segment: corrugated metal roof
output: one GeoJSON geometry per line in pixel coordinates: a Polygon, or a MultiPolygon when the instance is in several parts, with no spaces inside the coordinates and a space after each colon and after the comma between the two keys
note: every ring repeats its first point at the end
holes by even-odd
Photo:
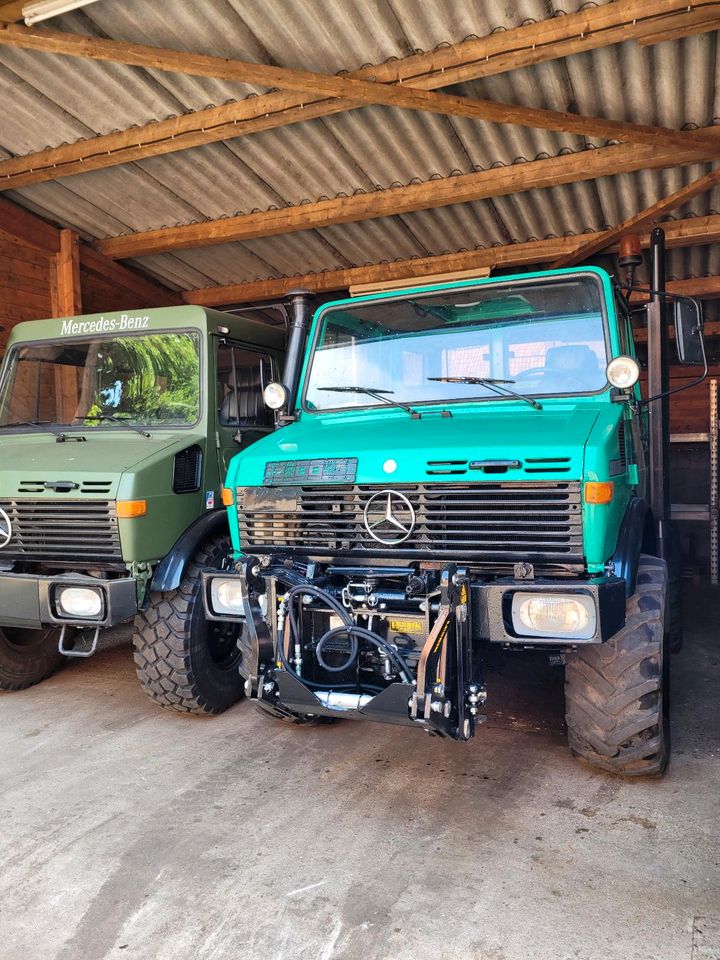
{"type": "MultiPolygon", "coordinates": [[[[583,137],[379,107],[372,107],[12,191],[9,197],[52,220],[76,228],[87,238],[99,238],[406,184],[586,149],[583,137]]],[[[56,29],[332,73],[407,55],[582,8],[582,0],[450,3],[439,0],[169,0],[159,5],[140,0],[105,0],[51,22],[56,29]]],[[[707,170],[699,165],[670,171],[649,171],[319,230],[141,258],[138,264],[171,284],[184,288],[295,274],[582,232],[616,223],[707,170]]],[[[265,92],[257,87],[5,48],[0,49],[0,94],[3,104],[0,144],[2,155],[18,155],[265,92]]],[[[646,48],[630,42],[461,85],[453,91],[470,96],[677,128],[709,125],[719,116],[717,34],[707,34],[646,48]]],[[[677,277],[718,273],[720,251],[713,245],[671,253],[670,272],[677,277]]],[[[701,215],[720,208],[720,191],[697,198],[685,211],[701,215]]]]}

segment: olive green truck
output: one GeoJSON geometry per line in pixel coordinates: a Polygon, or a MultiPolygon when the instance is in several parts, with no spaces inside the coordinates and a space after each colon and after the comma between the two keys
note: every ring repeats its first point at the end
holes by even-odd
{"type": "Polygon", "coordinates": [[[156,702],[185,711],[212,713],[225,709],[242,695],[236,624],[206,623],[199,595],[199,568],[218,563],[224,554],[227,520],[221,497],[222,483],[231,455],[271,431],[273,418],[262,402],[263,386],[278,378],[286,331],[249,319],[189,305],[129,313],[94,315],[20,323],[12,330],[0,377],[0,690],[18,690],[44,679],[59,665],[63,655],[88,656],[95,651],[101,631],[123,622],[134,621],[135,661],[143,688],[156,702]]]}

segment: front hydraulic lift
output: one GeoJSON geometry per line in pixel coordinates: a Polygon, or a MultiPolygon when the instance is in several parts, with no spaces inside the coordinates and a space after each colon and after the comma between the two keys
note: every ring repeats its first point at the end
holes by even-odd
{"type": "Polygon", "coordinates": [[[411,717],[423,720],[431,731],[439,735],[459,740],[468,740],[474,735],[475,725],[480,719],[477,708],[485,702],[486,692],[480,674],[480,663],[473,650],[472,611],[469,580],[465,569],[450,565],[442,571],[441,582],[440,611],[421,653],[417,674],[417,688],[411,704],[411,717]]]}
{"type": "MultiPolygon", "coordinates": [[[[320,691],[316,682],[307,686],[299,672],[288,668],[290,651],[287,630],[278,628],[273,640],[274,613],[278,595],[275,577],[269,573],[261,576],[256,559],[248,558],[241,567],[246,627],[239,642],[242,650],[241,671],[246,680],[247,696],[267,701],[278,715],[339,715],[407,725],[421,725],[432,734],[463,741],[471,738],[481,718],[478,711],[485,701],[485,689],[481,675],[481,662],[474,650],[470,585],[467,571],[452,564],[443,569],[440,584],[440,601],[437,617],[421,650],[415,682],[396,680],[378,693],[369,696],[359,688],[351,708],[332,705],[350,702],[349,694],[334,695],[330,681],[327,690],[320,691]],[[259,602],[264,593],[267,600],[267,617],[259,602]],[[275,644],[283,644],[284,657],[275,644]]],[[[303,578],[288,572],[281,575],[281,580],[289,575],[295,586],[303,586],[303,578]]]]}

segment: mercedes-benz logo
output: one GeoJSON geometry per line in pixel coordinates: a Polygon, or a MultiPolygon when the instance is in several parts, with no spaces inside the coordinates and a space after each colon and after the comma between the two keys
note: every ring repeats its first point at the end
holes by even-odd
{"type": "Polygon", "coordinates": [[[2,549],[9,544],[12,536],[12,527],[10,519],[7,513],[0,507],[0,549],[2,549]]]}
{"type": "Polygon", "coordinates": [[[398,491],[390,490],[385,490],[375,494],[368,500],[364,510],[364,524],[369,535],[378,542],[389,545],[398,544],[406,540],[410,535],[415,527],[416,517],[415,512],[408,498],[398,491]]]}

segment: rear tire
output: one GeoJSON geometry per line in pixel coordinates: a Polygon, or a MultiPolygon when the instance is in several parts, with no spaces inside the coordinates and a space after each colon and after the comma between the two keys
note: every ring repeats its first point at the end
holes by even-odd
{"type": "Polygon", "coordinates": [[[203,608],[201,574],[202,568],[217,568],[228,553],[228,541],[224,538],[214,538],[200,547],[189,562],[177,591],[151,594],[148,607],[136,616],[134,627],[134,658],[138,677],[146,694],[160,706],[180,712],[201,715],[214,715],[225,711],[244,696],[244,683],[238,669],[241,656],[237,641],[242,625],[206,620],[203,608]]]}
{"type": "Polygon", "coordinates": [[[598,769],[624,776],[660,776],[667,766],[670,749],[669,724],[669,657],[666,615],[668,588],[668,573],[664,560],[643,555],[640,559],[636,590],[627,602],[625,627],[603,644],[578,650],[567,658],[565,678],[567,728],[570,749],[577,758],[598,769]]]}
{"type": "Polygon", "coordinates": [[[15,691],[27,688],[49,677],[59,666],[63,659],[58,650],[58,644],[60,632],[57,628],[39,629],[29,629],[10,627],[0,627],[0,690],[15,691]]]}

